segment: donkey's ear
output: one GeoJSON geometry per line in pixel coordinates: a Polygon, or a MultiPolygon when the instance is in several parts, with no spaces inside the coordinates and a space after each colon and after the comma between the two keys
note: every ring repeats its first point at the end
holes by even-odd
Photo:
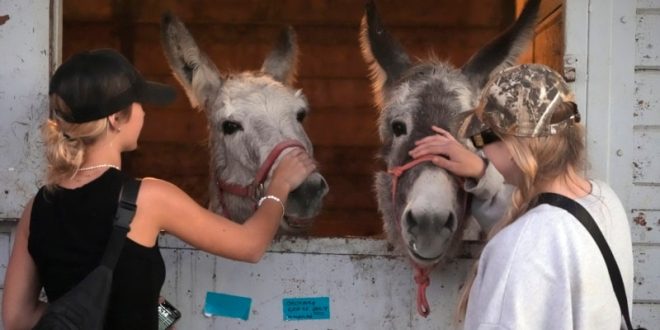
{"type": "Polygon", "coordinates": [[[175,77],[183,87],[188,97],[191,104],[194,108],[202,107],[206,110],[217,96],[222,85],[222,81],[220,72],[208,57],[198,47],[194,39],[181,21],[169,12],[162,15],[161,24],[161,43],[163,47],[165,55],[173,72],[175,77]]]}
{"type": "Polygon", "coordinates": [[[540,0],[529,0],[526,4],[520,16],[513,25],[474,54],[462,68],[462,72],[466,75],[476,89],[480,89],[487,83],[490,76],[493,73],[511,66],[515,64],[517,59],[533,36],[534,27],[538,13],[540,0]]]}
{"type": "Polygon", "coordinates": [[[287,85],[291,85],[295,82],[297,66],[298,49],[295,31],[291,26],[287,26],[280,33],[274,47],[266,58],[262,66],[261,71],[271,76],[276,80],[281,82],[287,85]]]}
{"type": "Polygon", "coordinates": [[[364,15],[361,22],[360,43],[363,56],[370,69],[370,76],[376,99],[378,105],[382,104],[384,89],[391,87],[396,80],[411,66],[411,62],[406,52],[400,44],[384,29],[376,8],[375,3],[371,0],[367,2],[364,15]]]}

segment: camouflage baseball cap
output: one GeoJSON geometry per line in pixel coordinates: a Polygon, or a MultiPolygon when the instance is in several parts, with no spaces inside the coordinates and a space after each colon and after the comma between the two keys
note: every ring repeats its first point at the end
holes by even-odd
{"type": "Polygon", "coordinates": [[[546,66],[538,64],[522,64],[501,71],[494,75],[484,88],[481,97],[479,106],[463,125],[463,137],[470,138],[490,130],[496,134],[512,135],[524,137],[535,137],[546,136],[555,134],[568,126],[580,121],[580,117],[574,102],[574,96],[561,76],[556,72],[546,66]],[[562,103],[571,102],[573,112],[557,111],[562,103]]]}

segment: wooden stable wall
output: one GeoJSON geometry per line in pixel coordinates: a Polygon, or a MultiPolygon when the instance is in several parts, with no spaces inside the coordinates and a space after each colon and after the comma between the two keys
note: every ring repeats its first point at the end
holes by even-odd
{"type": "MultiPolygon", "coordinates": [[[[298,84],[308,97],[312,112],[304,124],[314,145],[316,157],[331,189],[323,210],[311,232],[312,236],[381,236],[381,222],[371,188],[373,173],[383,165],[375,156],[379,147],[376,125],[377,111],[374,107],[366,67],[360,53],[358,38],[359,23],[363,12],[363,1],[351,0],[214,1],[100,0],[64,0],[63,58],[83,49],[102,47],[117,48],[134,63],[148,78],[178,85],[170,74],[159,41],[159,18],[163,12],[170,10],[184,21],[202,49],[207,52],[221,70],[258,69],[280,28],[286,24],[292,24],[297,32],[301,52],[298,84]]],[[[376,1],[385,23],[413,57],[425,57],[431,52],[458,65],[464,63],[472,53],[513,21],[515,0],[440,0],[394,1],[376,1]]],[[[147,115],[139,150],[126,156],[124,167],[137,176],[153,176],[169,180],[180,186],[202,204],[207,203],[208,159],[205,143],[206,124],[204,115],[191,109],[180,87],[176,104],[164,109],[145,108],[147,115]]]]}
{"type": "MultiPolygon", "coordinates": [[[[531,47],[521,56],[520,63],[539,63],[547,65],[560,73],[564,73],[564,51],[565,47],[564,34],[564,21],[565,17],[564,12],[564,0],[543,0],[540,5],[539,14],[531,47]]],[[[516,0],[516,11],[518,15],[521,12],[527,0],[516,0]]]]}

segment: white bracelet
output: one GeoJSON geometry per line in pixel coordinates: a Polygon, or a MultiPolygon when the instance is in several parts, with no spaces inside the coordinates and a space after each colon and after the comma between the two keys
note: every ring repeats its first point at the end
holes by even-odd
{"type": "Polygon", "coordinates": [[[260,207],[264,201],[268,199],[272,200],[276,202],[281,206],[282,210],[282,216],[284,216],[285,212],[285,207],[281,200],[277,197],[273,195],[268,195],[261,197],[258,201],[258,207],[260,207]]]}

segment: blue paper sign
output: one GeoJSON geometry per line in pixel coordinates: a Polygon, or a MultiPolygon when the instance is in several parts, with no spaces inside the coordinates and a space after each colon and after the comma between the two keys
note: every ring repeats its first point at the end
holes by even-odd
{"type": "Polygon", "coordinates": [[[283,318],[285,321],[294,320],[309,320],[330,319],[330,306],[329,297],[310,297],[306,298],[287,298],[283,299],[283,318]]]}
{"type": "Polygon", "coordinates": [[[248,320],[251,306],[251,298],[213,292],[207,292],[205,304],[203,312],[207,316],[221,316],[233,318],[238,318],[244,320],[248,320]]]}

